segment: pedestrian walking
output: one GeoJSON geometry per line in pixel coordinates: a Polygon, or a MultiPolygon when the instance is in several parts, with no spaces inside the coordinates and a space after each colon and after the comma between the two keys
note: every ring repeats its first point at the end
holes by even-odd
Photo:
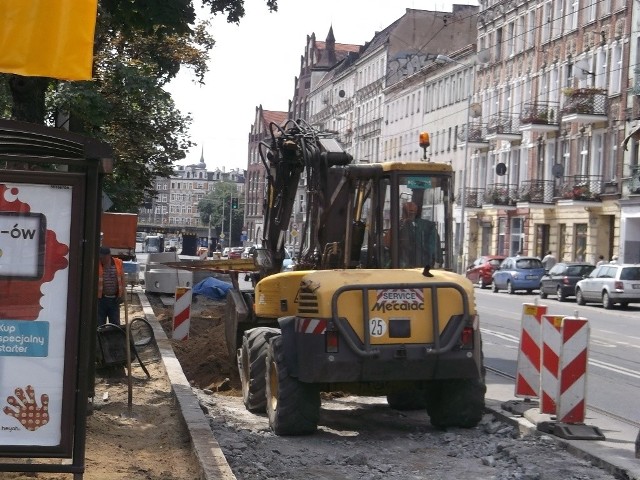
{"type": "Polygon", "coordinates": [[[549,252],[548,250],[547,254],[542,260],[543,267],[545,268],[545,271],[550,271],[557,262],[556,258],[555,257],[550,250],[549,252]]]}

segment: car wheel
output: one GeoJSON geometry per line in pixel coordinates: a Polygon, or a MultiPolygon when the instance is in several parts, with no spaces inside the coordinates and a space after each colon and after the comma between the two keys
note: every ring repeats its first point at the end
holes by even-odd
{"type": "Polygon", "coordinates": [[[508,294],[509,294],[513,295],[515,292],[511,281],[507,281],[506,289],[508,294]]]}
{"type": "Polygon", "coordinates": [[[564,294],[561,286],[558,286],[556,291],[557,299],[558,301],[563,302],[567,299],[566,298],[565,294],[564,294]]]}
{"type": "Polygon", "coordinates": [[[607,309],[611,309],[614,307],[614,303],[612,302],[608,293],[609,292],[604,291],[602,295],[602,303],[604,308],[607,309]]]}
{"type": "Polygon", "coordinates": [[[576,289],[576,303],[579,305],[585,305],[586,303],[586,302],[580,289],[576,289]]]}
{"type": "Polygon", "coordinates": [[[497,284],[493,280],[492,287],[492,291],[496,293],[499,291],[497,284]]]}
{"type": "Polygon", "coordinates": [[[485,288],[485,285],[483,280],[482,277],[479,277],[477,282],[478,288],[483,289],[485,288]]]}
{"type": "Polygon", "coordinates": [[[543,289],[543,285],[541,284],[539,288],[539,296],[541,299],[545,299],[547,298],[547,294],[545,293],[543,289]]]}

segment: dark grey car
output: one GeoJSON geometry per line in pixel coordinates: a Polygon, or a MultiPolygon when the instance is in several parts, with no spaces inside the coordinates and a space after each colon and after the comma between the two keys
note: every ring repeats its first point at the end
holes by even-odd
{"type": "Polygon", "coordinates": [[[556,295],[559,301],[564,301],[569,297],[575,297],[575,287],[576,283],[589,275],[596,266],[585,262],[563,262],[557,264],[548,272],[543,276],[540,282],[540,297],[544,299],[549,295],[556,295]]]}

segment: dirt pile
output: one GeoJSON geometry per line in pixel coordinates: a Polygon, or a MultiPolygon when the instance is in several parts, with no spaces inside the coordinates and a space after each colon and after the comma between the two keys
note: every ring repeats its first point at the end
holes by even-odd
{"type": "MultiPolygon", "coordinates": [[[[225,301],[214,301],[198,295],[192,303],[189,338],[183,341],[171,340],[172,347],[185,375],[192,385],[197,388],[218,391],[222,390],[232,395],[240,395],[241,387],[235,358],[230,360],[227,350],[225,339],[223,318],[225,306],[225,301]]],[[[163,305],[159,297],[148,296],[157,318],[170,339],[172,334],[173,307],[163,305]]]]}

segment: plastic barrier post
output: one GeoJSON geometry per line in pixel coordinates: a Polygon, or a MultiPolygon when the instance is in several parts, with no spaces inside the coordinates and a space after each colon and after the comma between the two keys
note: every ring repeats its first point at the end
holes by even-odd
{"type": "Polygon", "coordinates": [[[175,298],[173,318],[173,332],[172,337],[176,340],[187,340],[189,336],[190,324],[190,309],[192,301],[192,292],[191,288],[185,287],[177,287],[175,293],[175,298]]]}
{"type": "Polygon", "coordinates": [[[586,408],[586,378],[588,359],[588,348],[590,331],[587,319],[578,317],[565,317],[562,321],[561,331],[562,335],[562,343],[560,363],[559,390],[559,396],[557,400],[557,418],[558,422],[575,423],[584,423],[586,408]]]}
{"type": "Polygon", "coordinates": [[[543,315],[542,320],[542,359],[541,372],[540,413],[555,414],[557,409],[556,400],[558,398],[559,384],[559,371],[561,347],[562,343],[561,331],[562,321],[565,316],[553,315],[543,315]]]}
{"type": "Polygon", "coordinates": [[[520,336],[516,378],[515,385],[515,397],[538,398],[540,394],[540,375],[541,353],[541,317],[547,313],[547,306],[534,304],[523,304],[521,335],[520,336]]]}

